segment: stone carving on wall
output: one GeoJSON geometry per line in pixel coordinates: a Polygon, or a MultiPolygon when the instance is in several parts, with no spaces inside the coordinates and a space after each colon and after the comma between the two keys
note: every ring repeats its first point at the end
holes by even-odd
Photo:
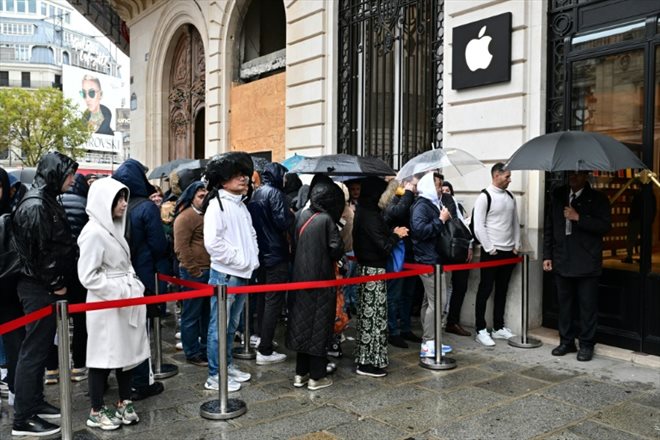
{"type": "Polygon", "coordinates": [[[168,155],[170,160],[178,158],[194,158],[194,125],[195,117],[205,105],[205,65],[204,48],[200,33],[191,25],[187,25],[183,33],[176,43],[171,65],[168,97],[169,107],[169,148],[168,155]]]}

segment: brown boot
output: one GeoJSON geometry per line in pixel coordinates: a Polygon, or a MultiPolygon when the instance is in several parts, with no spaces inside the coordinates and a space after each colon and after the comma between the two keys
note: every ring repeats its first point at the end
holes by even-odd
{"type": "Polygon", "coordinates": [[[464,336],[469,336],[472,334],[471,333],[463,328],[460,324],[454,323],[452,324],[447,324],[445,330],[448,333],[457,334],[455,335],[464,336]]]}

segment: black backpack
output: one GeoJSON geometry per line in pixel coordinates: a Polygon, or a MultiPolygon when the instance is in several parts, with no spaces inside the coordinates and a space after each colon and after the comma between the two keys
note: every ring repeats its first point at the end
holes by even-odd
{"type": "Polygon", "coordinates": [[[43,199],[43,197],[35,194],[22,198],[12,213],[7,213],[0,215],[0,279],[8,278],[20,274],[23,267],[15,242],[12,231],[12,226],[13,214],[24,201],[30,199],[43,199]]]}
{"type": "MultiPolygon", "coordinates": [[[[474,231],[474,208],[473,206],[469,228],[470,232],[472,235],[475,244],[480,244],[474,231]]],[[[490,210],[492,200],[491,196],[485,188],[480,191],[485,194],[487,199],[487,204],[486,217],[490,210]]],[[[515,202],[515,199],[512,193],[507,190],[505,190],[509,197],[515,202]]]]}

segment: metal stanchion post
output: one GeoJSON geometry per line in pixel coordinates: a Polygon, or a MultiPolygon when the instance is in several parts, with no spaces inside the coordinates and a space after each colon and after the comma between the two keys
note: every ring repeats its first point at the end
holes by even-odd
{"type": "MultiPolygon", "coordinates": [[[[153,317],[153,322],[155,350],[155,356],[153,360],[154,371],[153,372],[154,379],[160,380],[168,378],[178,374],[178,368],[176,365],[162,362],[162,347],[161,324],[161,320],[160,316],[153,317]]],[[[159,295],[159,282],[158,275],[156,272],[155,277],[155,294],[159,295]]]]}
{"type": "Polygon", "coordinates": [[[435,298],[434,302],[435,312],[435,358],[420,358],[419,365],[424,368],[434,370],[447,370],[455,368],[457,365],[455,360],[451,358],[442,355],[442,296],[445,290],[445,279],[446,275],[441,265],[435,265],[434,276],[434,282],[435,298]]]}
{"type": "MultiPolygon", "coordinates": [[[[242,345],[234,348],[232,352],[234,357],[241,360],[251,360],[256,358],[256,350],[253,350],[250,346],[250,329],[251,317],[250,304],[249,297],[247,297],[244,304],[244,330],[242,338],[242,345]]],[[[231,343],[234,341],[232,340],[226,342],[231,343]]]]}
{"type": "Polygon", "coordinates": [[[65,300],[56,301],[56,313],[58,340],[59,373],[61,416],[61,430],[62,440],[73,440],[72,420],[71,385],[70,360],[69,320],[68,309],[68,302],[65,300]]]}
{"type": "Polygon", "coordinates": [[[522,275],[522,293],[521,316],[522,333],[520,337],[516,336],[509,339],[508,342],[510,346],[521,348],[536,348],[541,346],[542,342],[537,339],[528,337],[529,290],[529,254],[523,254],[522,275]]]}
{"type": "Polygon", "coordinates": [[[200,415],[206,419],[217,420],[225,420],[235,418],[242,415],[247,411],[247,407],[244,401],[235,398],[229,399],[228,394],[227,339],[227,285],[215,286],[215,292],[217,303],[218,356],[219,376],[219,399],[206,402],[200,406],[200,415]]]}

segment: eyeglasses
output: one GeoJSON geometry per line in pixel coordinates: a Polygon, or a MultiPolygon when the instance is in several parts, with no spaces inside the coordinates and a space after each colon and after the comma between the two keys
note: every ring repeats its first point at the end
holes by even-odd
{"type": "Polygon", "coordinates": [[[80,91],[80,94],[82,98],[87,98],[88,95],[90,97],[88,98],[94,99],[99,91],[100,90],[98,90],[91,88],[86,91],[84,89],[80,91]]]}

